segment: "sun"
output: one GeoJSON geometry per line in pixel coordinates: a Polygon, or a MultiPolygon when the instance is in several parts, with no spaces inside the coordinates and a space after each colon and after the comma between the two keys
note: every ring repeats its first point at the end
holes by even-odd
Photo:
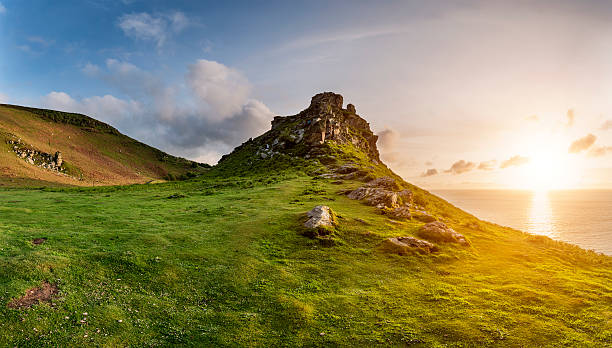
{"type": "Polygon", "coordinates": [[[541,146],[529,152],[529,162],[519,169],[520,173],[521,188],[536,191],[543,191],[564,189],[568,189],[574,187],[577,181],[577,167],[571,156],[561,149],[553,146],[547,147],[541,146]]]}
{"type": "Polygon", "coordinates": [[[527,180],[525,184],[526,188],[537,191],[541,191],[562,188],[567,184],[568,178],[568,170],[566,161],[562,157],[552,152],[534,152],[529,157],[529,162],[524,169],[527,180]]]}

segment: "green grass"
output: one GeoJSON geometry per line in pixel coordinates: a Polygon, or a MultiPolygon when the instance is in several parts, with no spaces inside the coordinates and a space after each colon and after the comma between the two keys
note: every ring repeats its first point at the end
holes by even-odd
{"type": "Polygon", "coordinates": [[[417,193],[433,214],[448,220],[450,225],[470,239],[472,247],[442,245],[440,254],[404,256],[384,254],[377,246],[389,236],[414,235],[421,222],[393,223],[374,209],[337,193],[360,183],[348,181],[339,186],[292,170],[232,177],[220,167],[196,180],[163,184],[86,188],[0,189],[0,318],[0,346],[171,346],[374,346],[594,346],[612,345],[612,264],[610,258],[569,245],[479,221],[421,190],[417,193]],[[331,206],[338,216],[337,243],[332,247],[302,236],[303,213],[320,203],[331,206]],[[61,293],[52,305],[40,304],[23,311],[6,308],[7,302],[44,281],[58,283],[61,293]],[[31,239],[46,237],[46,244],[33,246],[31,239]]]}

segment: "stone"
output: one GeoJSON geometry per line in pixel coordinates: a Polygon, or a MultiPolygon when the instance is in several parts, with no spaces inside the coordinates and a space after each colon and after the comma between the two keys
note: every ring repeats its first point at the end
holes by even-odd
{"type": "Polygon", "coordinates": [[[439,221],[434,221],[436,222],[431,222],[424,225],[419,229],[417,235],[422,238],[432,241],[436,242],[457,243],[463,245],[470,245],[469,241],[461,234],[458,233],[444,223],[439,221]]]}
{"type": "Polygon", "coordinates": [[[352,104],[348,104],[347,106],[347,110],[349,113],[356,114],[356,109],[354,105],[352,104]]]}
{"type": "Polygon", "coordinates": [[[402,220],[410,220],[411,218],[411,213],[409,208],[404,206],[402,206],[386,212],[387,215],[392,218],[402,220]]]}
{"type": "Polygon", "coordinates": [[[341,174],[347,174],[352,173],[358,170],[359,169],[355,163],[348,163],[338,167],[335,171],[336,173],[341,174]]]}
{"type": "Polygon", "coordinates": [[[437,246],[433,243],[408,236],[398,237],[389,238],[383,241],[381,247],[384,251],[401,255],[405,255],[410,254],[416,252],[422,254],[428,254],[439,250],[437,246]]]}
{"type": "Polygon", "coordinates": [[[400,188],[395,179],[392,178],[387,176],[383,176],[385,177],[380,177],[373,180],[367,183],[366,186],[373,187],[380,187],[396,191],[400,188]]]}
{"type": "Polygon", "coordinates": [[[317,229],[321,227],[328,228],[333,228],[335,224],[333,214],[333,212],[329,206],[318,205],[306,213],[309,219],[305,222],[304,227],[311,229],[317,229]]]}
{"type": "Polygon", "coordinates": [[[365,200],[368,205],[375,206],[380,209],[387,208],[394,208],[398,207],[398,193],[382,188],[374,187],[361,187],[352,191],[348,194],[348,198],[356,200],[365,200]]]}
{"type": "Polygon", "coordinates": [[[418,211],[412,214],[412,218],[422,222],[429,223],[433,222],[437,220],[435,217],[424,211],[418,211]]]}
{"type": "Polygon", "coordinates": [[[407,189],[406,189],[399,192],[398,195],[404,205],[408,206],[412,205],[413,201],[413,194],[411,190],[407,189]]]}
{"type": "Polygon", "coordinates": [[[53,161],[57,167],[61,167],[63,162],[63,158],[61,152],[59,151],[57,151],[54,156],[53,159],[53,161]]]}

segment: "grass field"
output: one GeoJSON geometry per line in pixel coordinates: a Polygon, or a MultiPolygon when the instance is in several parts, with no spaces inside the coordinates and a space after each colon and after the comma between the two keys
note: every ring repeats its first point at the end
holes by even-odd
{"type": "Polygon", "coordinates": [[[442,245],[438,254],[403,256],[384,254],[378,246],[388,236],[414,235],[421,222],[392,222],[371,208],[337,193],[360,183],[348,181],[338,185],[291,170],[274,174],[224,178],[213,171],[193,181],[160,184],[92,188],[0,189],[0,334],[0,346],[163,346],[172,345],[195,346],[391,346],[612,346],[612,259],[562,243],[482,222],[432,196],[422,194],[430,211],[470,238],[472,247],[442,245]],[[317,204],[328,204],[338,213],[340,223],[333,247],[302,236],[303,214],[317,204]],[[42,303],[27,309],[10,309],[6,304],[46,281],[58,285],[60,293],[50,304],[42,303]],[[36,238],[48,238],[44,244],[34,245],[31,241],[36,238]]]}

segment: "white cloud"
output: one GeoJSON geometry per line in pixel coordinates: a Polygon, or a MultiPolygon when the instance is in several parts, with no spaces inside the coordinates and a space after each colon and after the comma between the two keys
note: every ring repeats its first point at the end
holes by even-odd
{"type": "Polygon", "coordinates": [[[156,42],[158,48],[163,46],[169,36],[180,32],[186,28],[190,23],[189,19],[180,11],[169,13],[152,15],[148,13],[143,13],[127,14],[120,17],[118,25],[127,36],[140,40],[156,42]]]}
{"type": "Polygon", "coordinates": [[[250,85],[244,76],[237,71],[217,62],[202,59],[189,66],[186,78],[189,85],[198,99],[204,106],[209,108],[209,115],[214,119],[221,119],[229,117],[235,114],[241,110],[249,93],[250,85]]]}
{"type": "Polygon", "coordinates": [[[249,98],[250,85],[247,79],[237,71],[217,62],[200,60],[187,67],[184,84],[169,84],[157,77],[155,73],[143,70],[130,63],[108,58],[106,67],[88,68],[96,71],[97,76],[123,92],[130,99],[121,99],[110,95],[98,96],[77,100],[65,92],[52,92],[40,100],[44,107],[86,114],[111,124],[127,134],[177,155],[213,162],[250,137],[257,136],[268,129],[273,115],[266,105],[259,101],[249,98]]]}
{"type": "Polygon", "coordinates": [[[601,130],[611,130],[612,128],[612,120],[606,120],[603,124],[602,123],[601,130]]]}
{"type": "Polygon", "coordinates": [[[6,94],[0,93],[0,103],[7,103],[9,102],[9,98],[6,94]]]}
{"type": "Polygon", "coordinates": [[[92,76],[97,76],[100,72],[100,67],[97,65],[91,63],[87,63],[86,65],[81,68],[81,73],[82,71],[85,75],[92,76]]]}
{"type": "Polygon", "coordinates": [[[0,4],[0,14],[5,14],[7,11],[5,6],[1,3],[0,4]]]}
{"type": "Polygon", "coordinates": [[[27,38],[27,41],[39,45],[39,46],[48,47],[54,44],[55,42],[54,40],[50,40],[43,38],[39,36],[31,36],[27,38]]]}

